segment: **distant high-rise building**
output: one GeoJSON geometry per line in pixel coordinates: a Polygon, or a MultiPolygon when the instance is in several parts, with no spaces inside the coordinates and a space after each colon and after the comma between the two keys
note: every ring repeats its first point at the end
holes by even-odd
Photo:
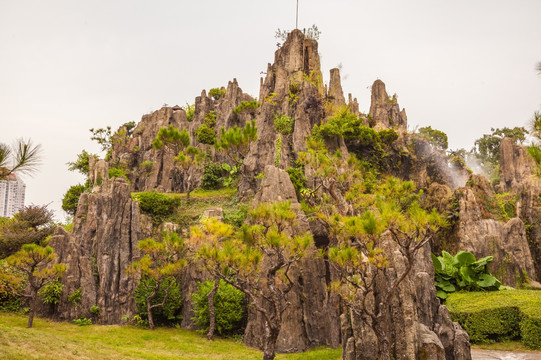
{"type": "Polygon", "coordinates": [[[25,195],[25,190],[26,186],[22,180],[11,174],[7,180],[0,180],[0,217],[11,217],[24,207],[25,195]]]}

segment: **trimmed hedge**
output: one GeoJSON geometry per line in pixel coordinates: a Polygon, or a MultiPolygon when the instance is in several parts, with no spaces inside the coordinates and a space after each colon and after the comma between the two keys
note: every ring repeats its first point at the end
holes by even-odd
{"type": "Polygon", "coordinates": [[[531,290],[505,290],[494,292],[467,292],[450,294],[445,303],[450,311],[452,319],[460,323],[470,336],[471,343],[487,343],[515,339],[520,339],[523,344],[533,349],[541,349],[541,291],[531,290]]]}

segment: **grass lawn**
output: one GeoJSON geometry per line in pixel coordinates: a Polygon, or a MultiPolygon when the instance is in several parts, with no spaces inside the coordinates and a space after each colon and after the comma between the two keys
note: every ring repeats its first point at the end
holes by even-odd
{"type": "MultiPolygon", "coordinates": [[[[230,360],[241,359],[261,359],[263,354],[259,350],[251,348],[233,340],[217,340],[211,343],[203,336],[195,332],[181,329],[167,328],[158,328],[152,331],[129,326],[105,326],[101,325],[79,326],[69,323],[58,323],[36,318],[32,329],[26,329],[27,316],[0,312],[0,358],[5,359],[157,359],[226,359],[230,360]]],[[[276,357],[283,360],[341,359],[341,349],[322,348],[300,354],[280,354],[276,357]]]]}

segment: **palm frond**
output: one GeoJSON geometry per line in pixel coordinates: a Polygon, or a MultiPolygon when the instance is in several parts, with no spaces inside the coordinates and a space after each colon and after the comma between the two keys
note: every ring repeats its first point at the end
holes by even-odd
{"type": "Polygon", "coordinates": [[[14,148],[15,152],[14,157],[14,165],[10,172],[17,172],[21,173],[30,174],[34,173],[37,169],[37,168],[41,163],[41,153],[42,149],[40,144],[34,145],[30,138],[26,141],[22,138],[17,140],[13,148],[14,148]]]}

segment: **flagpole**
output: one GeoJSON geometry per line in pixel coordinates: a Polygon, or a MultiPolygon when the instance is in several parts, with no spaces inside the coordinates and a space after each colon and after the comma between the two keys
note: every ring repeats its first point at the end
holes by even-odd
{"type": "Polygon", "coordinates": [[[296,29],[298,29],[298,1],[300,0],[297,0],[296,13],[296,29]]]}

